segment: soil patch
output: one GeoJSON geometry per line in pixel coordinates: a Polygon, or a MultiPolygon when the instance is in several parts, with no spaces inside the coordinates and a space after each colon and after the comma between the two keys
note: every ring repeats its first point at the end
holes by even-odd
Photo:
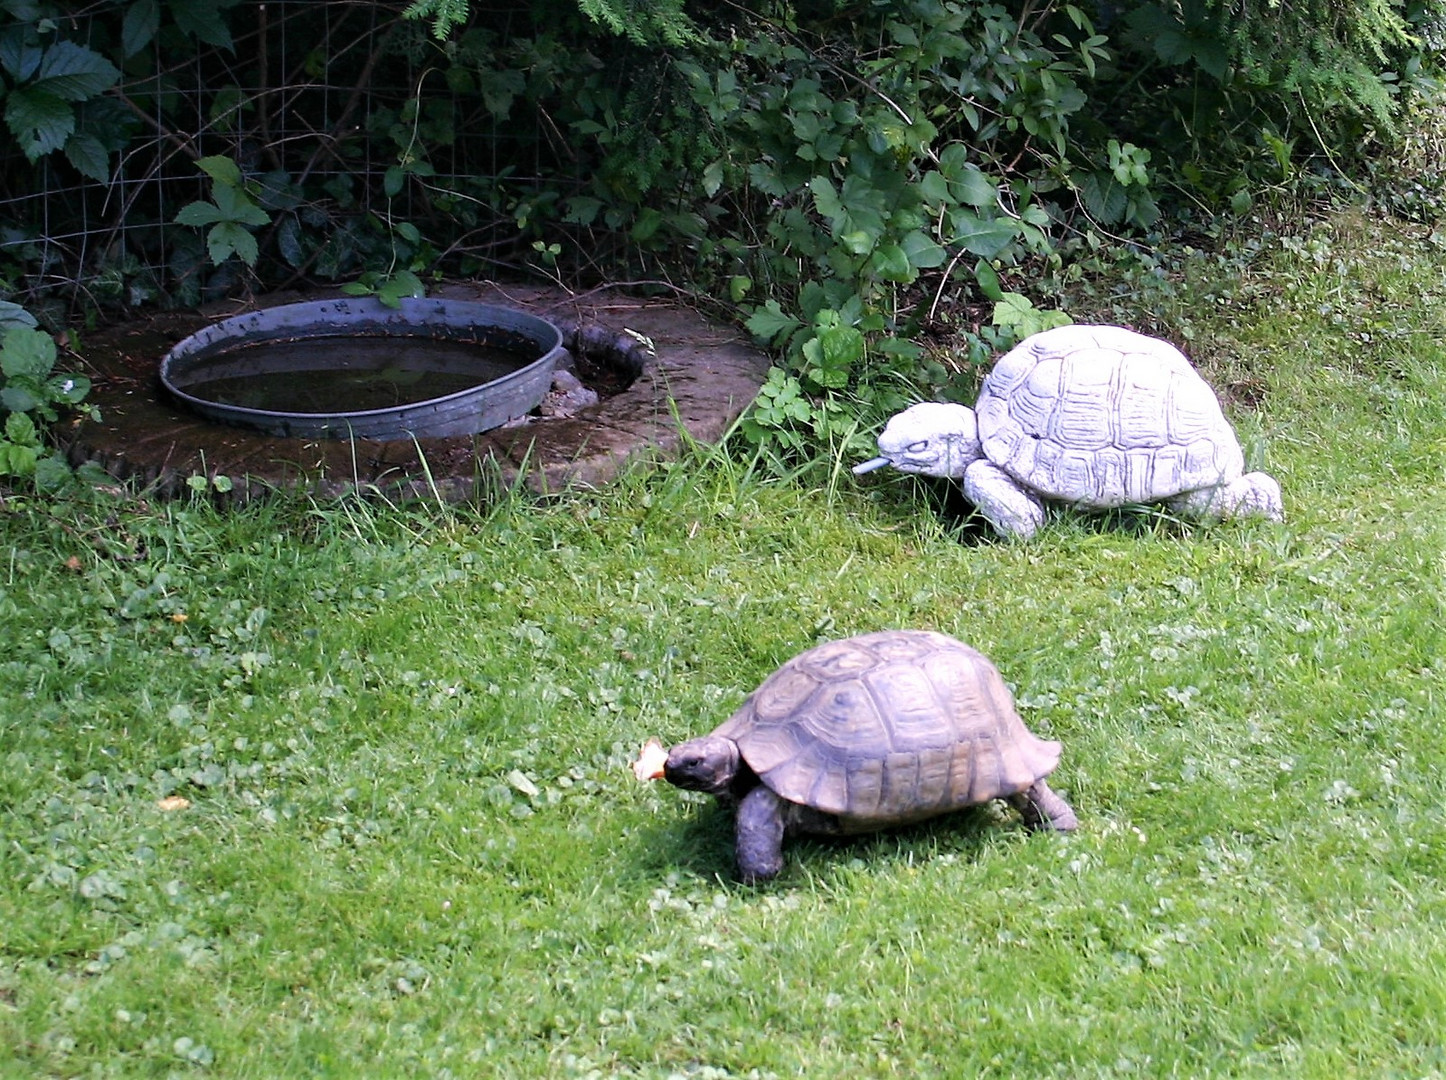
{"type": "MultiPolygon", "coordinates": [[[[101,421],[79,421],[62,437],[70,462],[95,461],[118,478],[139,480],[165,496],[184,491],[189,476],[228,477],[232,499],[244,500],[265,491],[302,488],[327,497],[354,490],[468,499],[485,483],[514,484],[520,476],[535,491],[607,483],[628,463],[647,455],[674,456],[686,440],[714,443],[757,394],[770,362],[737,328],[717,323],[678,301],[635,298],[613,289],[576,296],[559,289],[454,283],[434,290],[437,296],[510,306],[551,320],[561,328],[583,382],[597,391],[601,400],[566,417],[534,417],[521,424],[474,435],[435,439],[385,441],[274,437],[205,421],[168,399],[158,381],[159,360],[175,344],[208,324],[246,310],[238,305],[160,314],[102,331],[86,339],[83,364],[94,384],[88,401],[100,408],[101,421]]],[[[277,294],[257,299],[252,308],[334,297],[337,293],[277,294]]]]}

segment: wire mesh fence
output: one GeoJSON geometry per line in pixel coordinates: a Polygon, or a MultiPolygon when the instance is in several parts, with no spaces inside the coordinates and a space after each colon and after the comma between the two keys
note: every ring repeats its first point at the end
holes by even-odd
{"type": "MultiPolygon", "coordinates": [[[[120,81],[88,108],[122,148],[109,156],[107,180],[91,180],[56,152],[31,163],[12,139],[0,144],[0,289],[27,306],[133,306],[150,302],[189,303],[250,289],[284,287],[304,279],[338,280],[398,258],[397,222],[410,222],[427,241],[403,229],[402,257],[425,243],[437,265],[484,264],[517,242],[514,197],[545,175],[554,188],[569,165],[565,148],[534,121],[502,122],[485,86],[486,72],[460,79],[423,23],[401,18],[405,3],[368,0],[249,0],[232,9],[227,35],[184,50],[163,33],[126,61],[120,81]],[[181,208],[211,196],[211,178],[197,164],[215,156],[235,161],[269,220],[255,231],[264,257],[253,270],[234,257],[217,266],[207,262],[205,230],[175,223],[181,208]]],[[[115,36],[130,4],[101,0],[76,13],[64,29],[71,39],[115,55],[115,36]]],[[[473,4],[482,31],[498,39],[529,26],[525,4],[473,4]]]]}

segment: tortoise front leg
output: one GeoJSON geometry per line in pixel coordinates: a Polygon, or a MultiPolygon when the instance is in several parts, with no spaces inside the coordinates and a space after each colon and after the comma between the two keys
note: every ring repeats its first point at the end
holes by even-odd
{"type": "Polygon", "coordinates": [[[747,885],[774,878],[782,869],[782,844],[785,830],[781,799],[763,784],[758,784],[739,802],[736,814],[735,850],[740,879],[747,885]]]}
{"type": "Polygon", "coordinates": [[[992,462],[982,458],[970,463],[964,473],[961,483],[964,494],[1003,538],[1030,539],[1046,519],[1042,501],[1035,493],[1025,488],[992,462]]]}
{"type": "Polygon", "coordinates": [[[1007,801],[1021,812],[1025,826],[1033,830],[1074,831],[1078,826],[1077,818],[1071,807],[1041,779],[1035,782],[1030,788],[1007,797],[1007,801]]]}

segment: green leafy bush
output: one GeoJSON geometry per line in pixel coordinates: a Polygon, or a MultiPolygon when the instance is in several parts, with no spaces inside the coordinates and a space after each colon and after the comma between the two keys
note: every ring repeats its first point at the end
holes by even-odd
{"type": "MultiPolygon", "coordinates": [[[[1070,121],[1088,100],[1084,89],[1104,51],[1087,15],[1075,5],[1062,5],[1060,23],[1047,40],[999,5],[908,0],[884,6],[836,5],[831,17],[849,19],[847,34],[824,34],[783,18],[755,20],[750,38],[736,44],[719,69],[695,61],[678,65],[721,153],[696,179],[709,201],[712,219],[751,243],[720,244],[712,252],[734,295],[758,296],[747,323],[753,332],[779,349],[820,422],[843,402],[854,413],[894,408],[906,384],[916,392],[940,392],[944,369],[923,365],[924,351],[913,339],[928,316],[926,303],[946,290],[983,304],[1006,294],[999,278],[1056,252],[1055,233],[1073,198],[1067,179],[1089,155],[1072,140],[1070,121]]],[[[775,427],[775,410],[758,409],[753,431],[775,427]]],[[[1120,168],[1143,163],[1128,156],[1120,168]]]]}
{"type": "MultiPolygon", "coordinates": [[[[58,149],[82,175],[99,180],[109,179],[108,153],[115,148],[114,133],[107,128],[107,110],[85,108],[116,83],[122,73],[113,63],[87,45],[60,36],[55,21],[18,22],[6,28],[0,53],[0,96],[3,100],[5,125],[31,163],[58,149]]],[[[25,14],[24,9],[33,5],[11,3],[4,6],[12,14],[25,14]]]]}
{"type": "Polygon", "coordinates": [[[218,265],[235,255],[248,267],[255,267],[260,248],[252,230],[271,223],[271,216],[255,202],[260,186],[254,182],[247,183],[236,161],[225,157],[213,156],[199,160],[196,165],[212,178],[212,199],[194,201],[181,208],[175,219],[178,224],[199,227],[209,226],[207,244],[211,261],[218,265]]]}
{"type": "Polygon", "coordinates": [[[1119,4],[1109,30],[1116,61],[1106,69],[1096,112],[1103,123],[1128,131],[1139,144],[1153,148],[1155,161],[1167,167],[1170,177],[1213,210],[1243,210],[1250,205],[1250,190],[1262,184],[1307,178],[1314,172],[1301,167],[1312,162],[1331,172],[1359,173],[1371,148],[1396,140],[1402,89],[1420,78],[1434,51],[1418,31],[1443,18],[1446,6],[1436,0],[1406,4],[1385,0],[1346,4],[1343,0],[1304,0],[1290,4],[1238,5],[1218,0],[1169,0],[1165,2],[1119,4]]]}
{"type": "MultiPolygon", "coordinates": [[[[442,274],[535,273],[570,284],[607,279],[680,285],[730,305],[777,355],[780,380],[742,431],[802,455],[811,439],[843,437],[912,395],[966,395],[988,354],[1065,317],[1040,285],[1074,255],[1177,228],[1186,204],[1193,220],[1246,211],[1264,184],[1314,183],[1322,163],[1344,170],[1391,138],[1402,92],[1426,85],[1446,17],[1443,0],[1317,0],[1241,7],[1218,0],[1004,4],[961,0],[768,0],[707,7],[676,0],[539,0],[509,8],[505,24],[461,0],[424,0],[380,9],[379,30],[356,52],[308,56],[299,77],[376,86],[381,70],[411,88],[338,126],[305,117],[343,169],[322,175],[305,140],[268,141],[269,115],[284,99],[235,60],[231,21],[251,7],[212,0],[125,0],[69,20],[63,4],[19,0],[0,6],[0,80],[9,132],[30,160],[61,154],[84,175],[101,176],[139,123],[116,90],[187,76],[206,130],[198,164],[212,182],[206,198],[189,189],[153,215],[200,231],[167,230],[163,258],[173,303],[300,280],[352,282],[347,288],[396,304],[442,274]]],[[[137,253],[108,254],[92,295],[124,295],[137,253]]],[[[1428,164],[1399,200],[1429,212],[1435,198],[1428,164]]],[[[294,5],[291,40],[334,5],[294,5]]],[[[11,258],[41,263],[39,249],[10,244],[11,258]]]]}
{"type": "Polygon", "coordinates": [[[4,414],[3,432],[0,436],[0,476],[32,481],[42,489],[53,488],[71,474],[62,456],[47,453],[43,438],[44,426],[59,420],[61,412],[78,408],[90,390],[90,381],[82,375],[55,373],[57,348],[51,335],[13,318],[0,341],[0,409],[4,414]]]}

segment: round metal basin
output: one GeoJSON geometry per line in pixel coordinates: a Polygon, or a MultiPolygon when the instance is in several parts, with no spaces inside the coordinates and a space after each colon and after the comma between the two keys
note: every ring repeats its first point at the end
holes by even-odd
{"type": "Polygon", "coordinates": [[[286,437],[364,438],[380,440],[445,437],[483,432],[531,412],[550,388],[554,366],[564,352],[561,330],[544,319],[508,308],[473,302],[426,298],[402,300],[398,309],[367,297],[331,299],[273,307],[229,318],[204,329],[178,343],[160,362],[160,382],[173,397],[207,419],[286,437]]]}

